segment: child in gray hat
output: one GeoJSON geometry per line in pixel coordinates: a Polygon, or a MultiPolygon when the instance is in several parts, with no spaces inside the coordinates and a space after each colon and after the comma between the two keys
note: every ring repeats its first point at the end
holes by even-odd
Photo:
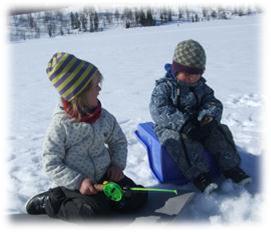
{"type": "Polygon", "coordinates": [[[208,163],[202,156],[203,151],[206,150],[212,155],[217,163],[219,168],[225,177],[232,179],[233,182],[243,185],[249,183],[251,179],[240,167],[240,157],[237,150],[231,133],[229,128],[220,122],[222,117],[223,105],[214,95],[214,91],[207,85],[205,80],[202,75],[204,73],[206,62],[206,55],[202,46],[197,42],[191,39],[180,42],[177,46],[175,50],[172,63],[165,66],[167,72],[165,77],[157,81],[151,96],[151,101],[149,106],[151,115],[155,123],[155,130],[160,142],[164,145],[171,156],[187,179],[191,180],[198,189],[202,192],[209,193],[218,187],[209,174],[208,163]]]}

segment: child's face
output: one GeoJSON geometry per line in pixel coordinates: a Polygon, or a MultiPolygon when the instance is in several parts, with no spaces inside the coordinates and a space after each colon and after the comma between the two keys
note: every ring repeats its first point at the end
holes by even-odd
{"type": "Polygon", "coordinates": [[[190,74],[182,72],[179,72],[176,77],[178,81],[179,80],[182,81],[187,84],[192,85],[196,83],[200,80],[201,76],[200,74],[190,74]]]}
{"type": "Polygon", "coordinates": [[[92,107],[96,107],[98,104],[98,100],[97,98],[101,89],[100,84],[101,84],[99,80],[98,80],[96,81],[95,81],[90,89],[86,92],[85,96],[87,103],[88,106],[92,108],[92,107]]]}

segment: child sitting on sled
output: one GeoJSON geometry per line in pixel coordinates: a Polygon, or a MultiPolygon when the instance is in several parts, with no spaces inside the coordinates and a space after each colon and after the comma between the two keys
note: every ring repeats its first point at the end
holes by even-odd
{"type": "Polygon", "coordinates": [[[186,40],[179,43],[175,50],[172,64],[166,66],[167,73],[165,77],[157,81],[151,96],[150,108],[150,112],[155,124],[155,130],[160,142],[164,145],[171,156],[187,179],[191,180],[200,191],[208,193],[219,187],[210,177],[207,160],[202,157],[203,150],[207,150],[214,157],[223,175],[235,182],[244,185],[252,180],[240,167],[240,157],[237,150],[231,133],[229,127],[220,123],[223,108],[222,104],[214,95],[214,91],[207,85],[205,80],[202,75],[204,73],[206,62],[206,55],[202,46],[197,42],[193,40],[186,40]]]}
{"type": "Polygon", "coordinates": [[[110,214],[115,210],[122,212],[130,212],[143,206],[147,199],[147,192],[136,192],[118,202],[111,202],[96,186],[106,180],[115,182],[121,186],[130,187],[138,186],[131,179],[124,175],[123,171],[126,165],[127,151],[127,141],[125,136],[114,116],[102,107],[100,102],[97,98],[101,89],[100,85],[102,80],[102,76],[97,67],[90,63],[77,58],[73,55],[62,52],[55,54],[51,59],[46,70],[50,80],[61,96],[61,101],[59,106],[53,117],[44,140],[42,158],[44,170],[56,186],[43,193],[38,194],[28,201],[26,207],[27,213],[36,215],[39,214],[46,214],[51,217],[67,220],[82,219],[88,219],[94,216],[110,214]]]}

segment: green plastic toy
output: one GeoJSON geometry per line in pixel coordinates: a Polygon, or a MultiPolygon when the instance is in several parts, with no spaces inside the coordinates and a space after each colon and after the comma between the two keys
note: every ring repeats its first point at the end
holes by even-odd
{"type": "Polygon", "coordinates": [[[120,201],[123,197],[125,195],[126,191],[147,191],[164,192],[173,193],[177,195],[177,190],[173,189],[168,189],[152,188],[130,187],[132,188],[122,188],[121,186],[114,182],[109,182],[105,181],[103,184],[103,191],[104,193],[110,200],[115,201],[120,201]]]}

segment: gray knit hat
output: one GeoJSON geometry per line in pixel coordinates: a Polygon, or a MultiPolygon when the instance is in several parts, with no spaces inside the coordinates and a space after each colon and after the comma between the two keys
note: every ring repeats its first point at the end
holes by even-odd
{"type": "Polygon", "coordinates": [[[206,55],[204,49],[198,42],[191,39],[178,43],[175,49],[173,60],[172,68],[174,75],[179,72],[183,71],[192,74],[201,74],[204,72],[206,63],[206,55]]]}

